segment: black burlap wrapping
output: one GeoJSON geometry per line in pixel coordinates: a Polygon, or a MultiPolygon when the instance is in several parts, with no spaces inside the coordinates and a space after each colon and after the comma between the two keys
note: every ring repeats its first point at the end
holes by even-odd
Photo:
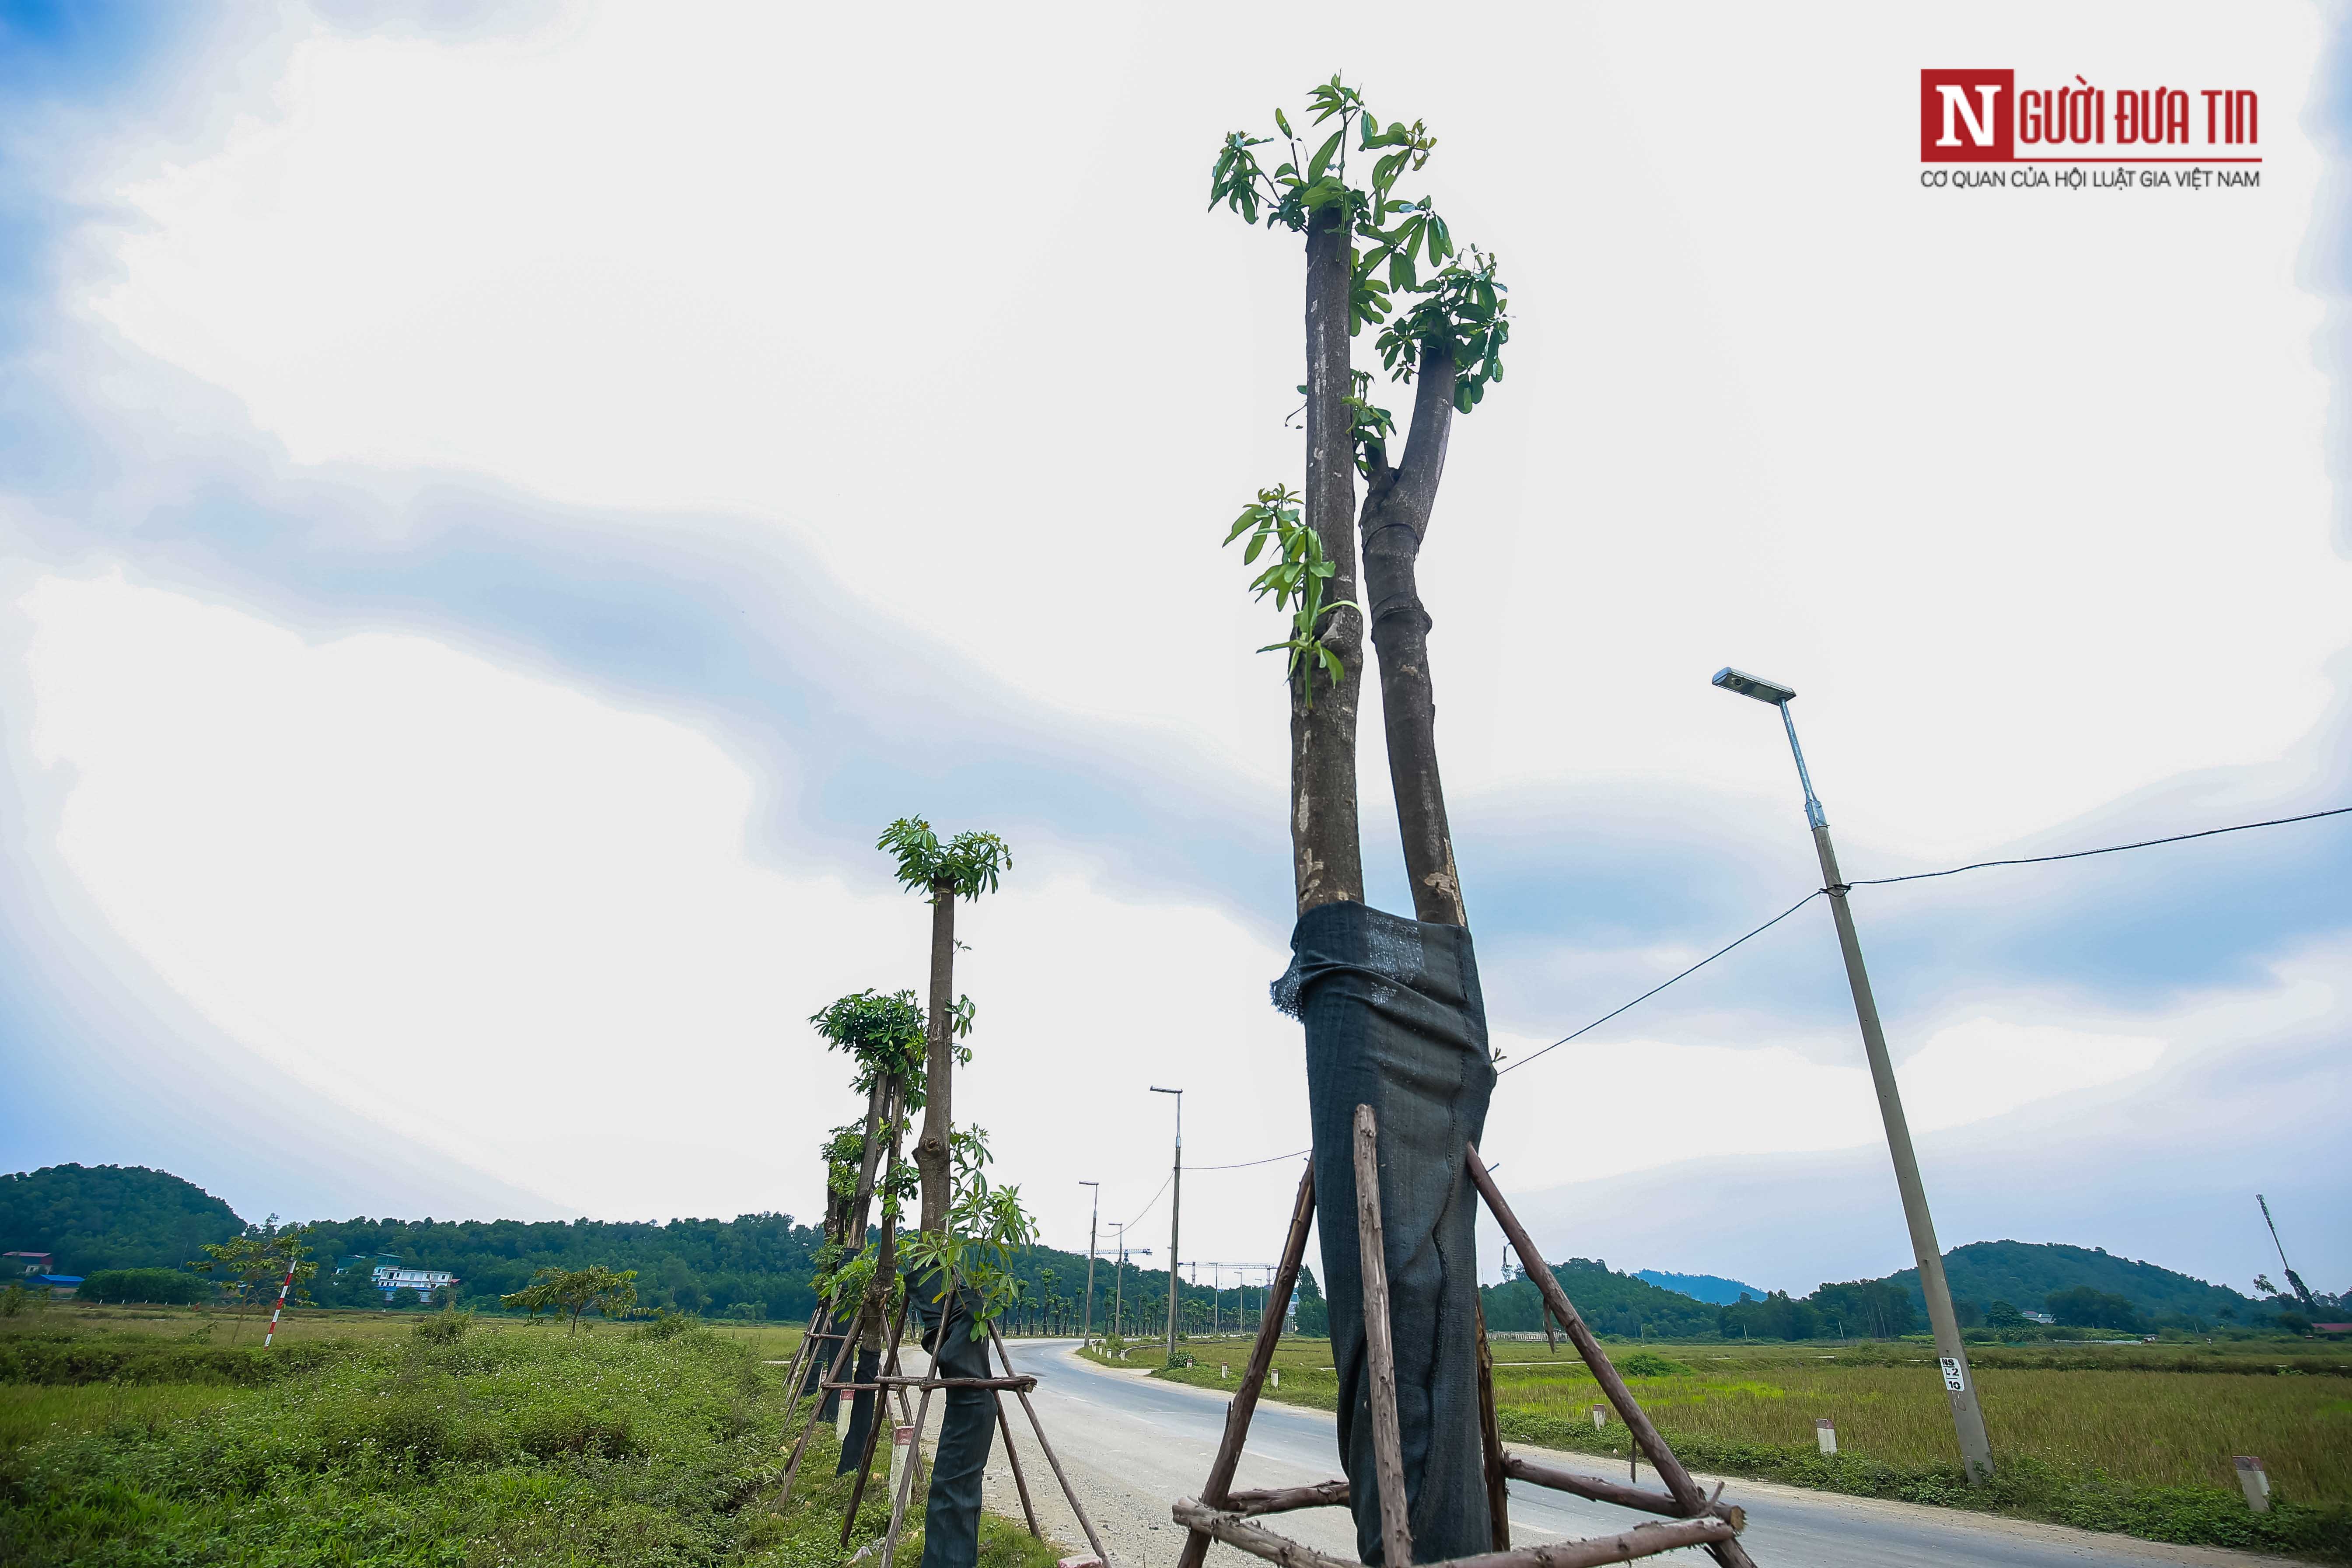
{"type": "MultiPolygon", "coordinates": [[[[921,1568],[975,1568],[983,1479],[995,1429],[995,1394],[985,1389],[948,1389],[934,1396],[944,1398],[945,1411],[932,1460],[921,1568]]],[[[969,1335],[979,1300],[967,1289],[936,1300],[940,1289],[933,1277],[910,1280],[908,1289],[921,1322],[923,1346],[932,1353],[935,1376],[984,1378],[992,1375],[986,1337],[975,1342],[969,1335]],[[943,1312],[948,1320],[943,1334],[940,1327],[943,1312]]]]}
{"type": "Polygon", "coordinates": [[[1400,1428],[1415,1557],[1426,1563],[1493,1550],[1485,1485],[1475,1353],[1475,1192],[1467,1175],[1464,1147],[1479,1140],[1495,1079],[1471,938],[1466,929],[1409,920],[1349,902],[1311,909],[1294,928],[1292,966],[1274,986],[1276,1005],[1305,1024],[1318,1221],[1339,1386],[1338,1436],[1364,1563],[1383,1562],[1369,1389],[1353,1154],[1354,1110],[1366,1103],[1376,1110],[1384,1258],[1391,1293],[1400,1428]]]}
{"type": "MultiPolygon", "coordinates": [[[[876,1392],[862,1389],[853,1394],[852,1415],[842,1445],[836,1469],[836,1474],[846,1474],[855,1469],[861,1457],[865,1456],[868,1430],[875,1417],[876,1392]]],[[[853,1382],[870,1385],[880,1373],[882,1352],[861,1346],[856,1354],[853,1382]]]]}

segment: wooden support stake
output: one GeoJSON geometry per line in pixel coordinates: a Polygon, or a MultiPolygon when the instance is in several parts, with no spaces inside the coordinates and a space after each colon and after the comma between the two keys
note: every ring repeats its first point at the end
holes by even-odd
{"type": "MultiPolygon", "coordinates": [[[[1603,1350],[1565,1293],[1496,1186],[1474,1144],[1466,1147],[1467,1168],[1474,1182],[1538,1288],[1642,1450],[1646,1450],[1683,1517],[1695,1518],[1706,1514],[1706,1499],[1643,1411],[1603,1350]]],[[[1738,1542],[1726,1536],[1706,1537],[1710,1553],[1726,1568],[1755,1568],[1738,1542]]]]}
{"type": "MultiPolygon", "coordinates": [[[[809,1442],[818,1425],[816,1411],[822,1405],[821,1394],[816,1404],[812,1405],[809,1417],[796,1440],[775,1500],[778,1505],[788,1499],[809,1442]]],[[[856,1340],[854,1335],[845,1334],[842,1340],[842,1348],[835,1357],[829,1381],[838,1381],[846,1360],[852,1354],[856,1340]]]]}
{"type": "Polygon", "coordinates": [[[998,1425],[1023,1509],[1027,1527],[1034,1538],[1042,1540],[1043,1536],[1015,1447],[1012,1430],[1002,1402],[1002,1394],[992,1395],[998,1425]]]}
{"type": "MultiPolygon", "coordinates": [[[[891,1517],[885,1540],[881,1568],[892,1568],[898,1542],[903,1526],[915,1475],[916,1467],[911,1455],[893,1499],[891,1517]]],[[[915,1436],[915,1446],[919,1450],[932,1391],[926,1387],[919,1403],[915,1436]]]]}
{"type": "MultiPolygon", "coordinates": [[[[1314,1173],[1311,1160],[1302,1176],[1276,1277],[1263,1305],[1260,1328],[1244,1376],[1233,1400],[1228,1405],[1223,1435],[1202,1497],[1213,1510],[1226,1504],[1246,1434],[1280,1339],[1281,1326],[1296,1287],[1314,1215],[1314,1173]]],[[[1211,1536],[1206,1531],[1190,1531],[1176,1568],[1202,1568],[1211,1536]]]]}
{"type": "MultiPolygon", "coordinates": [[[[1032,1425],[1033,1430],[1086,1537],[1089,1549],[1105,1568],[1110,1568],[1111,1560],[1099,1537],[1092,1521],[1045,1433],[1043,1426],[1025,1389],[1015,1392],[1032,1425]]],[[[991,1336],[1008,1372],[1013,1364],[1002,1337],[991,1325],[991,1336]]]]}
{"type": "Polygon", "coordinates": [[[1393,1341],[1380,1206],[1376,1117],[1370,1105],[1359,1104],[1354,1112],[1353,1153],[1362,1291],[1362,1313],[1369,1365],[1369,1399],[1386,1568],[1410,1568],[1412,1553],[1396,1393],[1393,1341]]]}
{"type": "Polygon", "coordinates": [[[1480,1401],[1481,1436],[1492,1542],[1496,1550],[1510,1549],[1507,1479],[1504,1466],[1506,1457],[1500,1436],[1494,1382],[1494,1364],[1481,1303],[1474,1308],[1476,1331],[1476,1359],[1480,1401]]]}
{"type": "MultiPolygon", "coordinates": [[[[1669,1517],[1680,1517],[1681,1505],[1670,1494],[1574,1473],[1506,1454],[1503,1466],[1507,1476],[1591,1500],[1669,1517]]],[[[1707,1506],[1707,1514],[1744,1527],[1745,1512],[1735,1505],[1715,1502],[1707,1506]]]]}
{"type": "Polygon", "coordinates": [[[1307,1508],[1349,1505],[1350,1494],[1349,1483],[1342,1479],[1312,1485],[1290,1488],[1235,1491],[1229,1494],[1224,1510],[1246,1518],[1307,1508]]]}

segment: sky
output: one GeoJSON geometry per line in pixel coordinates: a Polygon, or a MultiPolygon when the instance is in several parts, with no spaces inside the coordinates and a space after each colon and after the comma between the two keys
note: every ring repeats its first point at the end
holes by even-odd
{"type": "MultiPolygon", "coordinates": [[[[804,1019],[842,993],[922,985],[929,921],[872,845],[897,816],[1003,834],[1014,868],[958,920],[978,1023],[957,1097],[1057,1246],[1084,1249],[1092,1211],[1165,1257],[1172,1083],[1186,1088],[1183,1256],[1269,1261],[1307,1138],[1298,1029],[1266,1004],[1290,930],[1276,621],[1221,537],[1257,488],[1301,479],[1297,244],[1203,206],[1215,144],[1342,68],[1384,118],[1426,119],[1440,143],[1420,183],[1511,285],[1507,376],[1457,429],[1423,561],[1447,795],[1503,1079],[1483,1145],[1548,1252],[1805,1289],[1906,1267],[1906,1236],[1826,910],[1819,901],[1621,1019],[1527,1059],[1788,906],[1820,881],[1774,716],[1707,686],[1727,662],[1784,680],[1850,878],[2061,851],[2352,804],[2344,17],[2309,5],[1985,7],[1934,17],[1847,8],[1472,7],[1433,46],[1425,10],[1272,6],[844,7],[318,4],[0,10],[0,1167],[110,1162],[169,1168],[258,1215],[656,1218],[819,1209],[818,1142],[859,1108],[804,1019]],[[1919,182],[1917,71],[1990,62],[2031,83],[2251,87],[2262,95],[2259,189],[1960,190],[1919,182]]],[[[2351,1284],[2349,817],[2080,861],[1856,890],[1855,909],[1945,1246],[2002,1237],[2099,1246],[2244,1288],[2273,1262],[2257,1191],[2315,1287],[2351,1284]]],[[[1371,899],[1408,909],[1372,697],[1360,763],[1371,899]]]]}

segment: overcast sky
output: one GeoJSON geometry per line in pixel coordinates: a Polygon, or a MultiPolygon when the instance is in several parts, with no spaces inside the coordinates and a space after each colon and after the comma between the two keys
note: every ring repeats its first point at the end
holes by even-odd
{"type": "MultiPolygon", "coordinates": [[[[1384,118],[1426,119],[1441,141],[1423,180],[1460,235],[1500,254],[1516,323],[1505,381],[1458,430],[1423,561],[1448,792],[1496,1037],[1519,1059],[1728,942],[1818,883],[1785,742],[1770,712],[1708,689],[1725,662],[1785,679],[1850,877],[1885,876],[2352,804],[2343,56],[2336,14],[2308,7],[1508,8],[1295,7],[431,6],[320,3],[194,19],[172,7],[0,28],[0,1167],[116,1161],[173,1169],[256,1215],[715,1216],[820,1207],[817,1142],[857,1107],[803,1018],[845,991],[921,985],[929,920],[871,844],[902,813],[1008,837],[1015,869],[962,920],[976,1056],[958,1091],[1059,1246],[1084,1247],[1087,1190],[1164,1249],[1170,1081],[1188,1088],[1188,1164],[1247,1163],[1306,1144],[1298,1031],[1265,1004],[1290,928],[1276,626],[1220,538],[1255,489],[1301,479],[1299,246],[1203,206],[1214,145],[1341,67],[1384,118]],[[1917,71],[2013,65],[2021,83],[2253,88],[2262,97],[2259,190],[1950,191],[1918,182],[1917,71]]],[[[2352,1200],[2343,1181],[2352,835],[2342,818],[2095,860],[1859,891],[1854,900],[1946,1246],[2002,1237],[2102,1246],[2245,1288],[2272,1258],[2252,1194],[2264,1191],[2315,1286],[2352,1284],[2352,1200]]],[[[1825,909],[1817,903],[1688,982],[1503,1079],[1486,1142],[1548,1250],[1794,1288],[1903,1268],[1906,1239],[1825,909]]],[[[1233,1262],[1273,1256],[1296,1162],[1189,1177],[1184,1253],[1233,1262]]],[[[1363,816],[1374,901],[1407,909],[1375,713],[1367,712],[1363,816]]]]}

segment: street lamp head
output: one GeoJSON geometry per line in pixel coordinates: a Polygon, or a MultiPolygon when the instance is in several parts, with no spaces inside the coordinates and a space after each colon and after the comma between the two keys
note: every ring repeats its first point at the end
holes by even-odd
{"type": "Polygon", "coordinates": [[[1158,1086],[1150,1086],[1150,1092],[1168,1093],[1181,1096],[1184,1091],[1181,1089],[1170,1089],[1158,1086]]]}
{"type": "Polygon", "coordinates": [[[1716,687],[1777,706],[1791,701],[1796,694],[1793,689],[1738,670],[1727,666],[1713,676],[1712,684],[1716,687]]]}
{"type": "Polygon", "coordinates": [[[1085,1181],[1081,1180],[1076,1184],[1098,1188],[1100,1184],[1094,1181],[1085,1181]]]}

